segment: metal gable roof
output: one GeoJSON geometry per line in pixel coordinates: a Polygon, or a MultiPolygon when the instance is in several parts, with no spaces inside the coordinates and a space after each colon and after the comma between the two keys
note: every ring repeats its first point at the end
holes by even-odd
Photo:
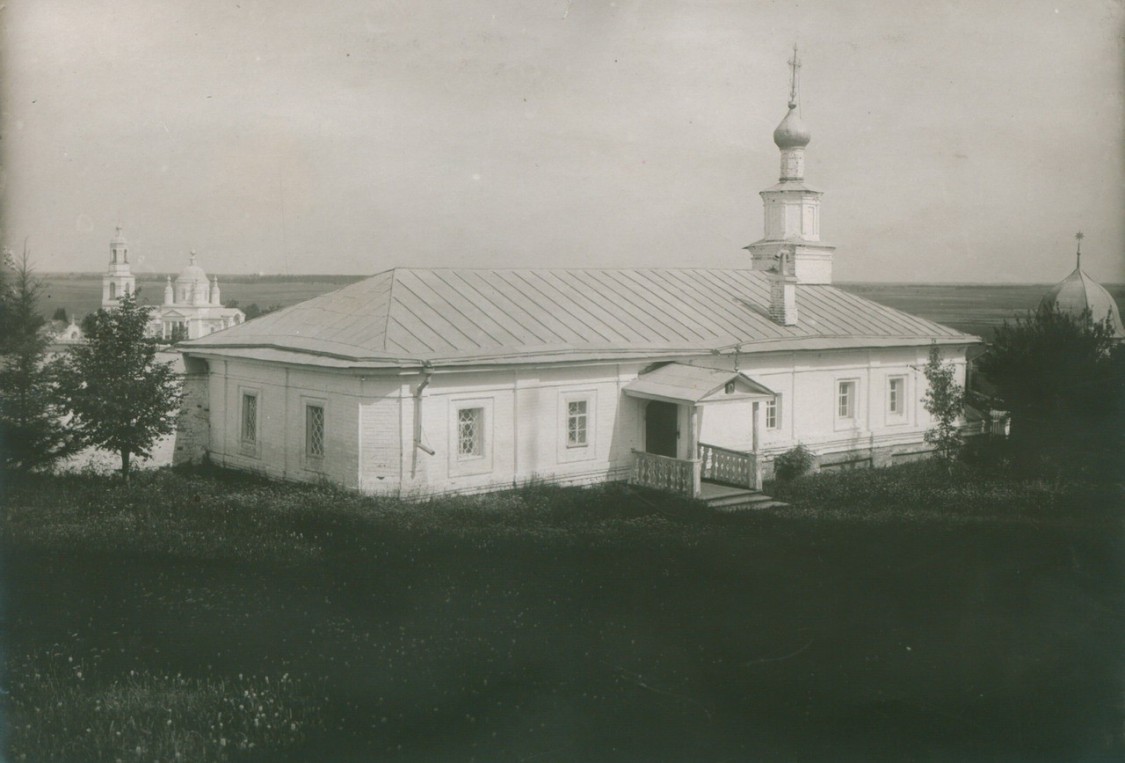
{"type": "Polygon", "coordinates": [[[743,342],[742,352],[770,349],[811,349],[977,342],[977,338],[827,286],[798,285],[799,322],[794,326],[780,326],[768,318],[769,287],[765,273],[750,270],[674,269],[425,269],[398,268],[180,346],[186,351],[246,348],[265,348],[365,362],[435,363],[514,362],[707,351],[743,342]]]}

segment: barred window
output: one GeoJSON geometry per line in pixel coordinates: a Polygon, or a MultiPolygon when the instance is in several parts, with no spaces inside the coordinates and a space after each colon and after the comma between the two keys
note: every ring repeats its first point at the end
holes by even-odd
{"type": "Polygon", "coordinates": [[[583,447],[587,445],[587,435],[588,413],[586,399],[567,402],[567,447],[583,447]]]}
{"type": "Polygon", "coordinates": [[[855,397],[856,383],[853,381],[842,381],[838,383],[837,412],[838,419],[855,419],[855,397]]]}
{"type": "Polygon", "coordinates": [[[323,405],[315,404],[306,405],[306,454],[310,457],[320,458],[324,456],[324,425],[325,421],[323,405]]]}
{"type": "Polygon", "coordinates": [[[765,411],[765,427],[768,429],[776,429],[780,427],[779,404],[779,398],[775,396],[766,402],[765,411]]]}
{"type": "Polygon", "coordinates": [[[458,457],[474,457],[483,455],[483,441],[483,408],[466,408],[458,410],[458,457]]]}
{"type": "Polygon", "coordinates": [[[257,408],[258,396],[254,393],[243,393],[242,400],[242,441],[248,443],[253,443],[257,441],[257,408]]]}
{"type": "Polygon", "coordinates": [[[888,407],[890,415],[901,416],[905,411],[905,377],[897,376],[899,377],[890,377],[888,385],[888,407]]]}

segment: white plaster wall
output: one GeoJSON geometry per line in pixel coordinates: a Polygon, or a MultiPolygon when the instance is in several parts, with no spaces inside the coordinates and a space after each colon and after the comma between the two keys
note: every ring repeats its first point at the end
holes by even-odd
{"type": "MultiPolygon", "coordinates": [[[[578,483],[624,478],[632,463],[632,449],[644,449],[644,401],[625,396],[621,391],[647,364],[631,363],[433,373],[421,399],[421,438],[433,455],[414,447],[415,390],[424,377],[419,373],[357,374],[215,359],[209,362],[210,456],[216,463],[297,481],[324,480],[369,492],[414,496],[505,487],[537,479],[578,483]],[[484,410],[484,450],[478,458],[458,457],[456,437],[457,410],[460,405],[484,410]],[[322,462],[310,463],[305,454],[305,406],[309,401],[325,405],[326,454],[322,462]],[[566,401],[577,397],[588,400],[588,439],[586,448],[566,447],[566,401]],[[259,435],[256,447],[248,448],[241,442],[241,394],[245,389],[259,393],[259,435]]],[[[741,355],[741,370],[781,395],[780,427],[767,430],[762,410],[759,448],[769,457],[802,442],[820,455],[874,447],[919,444],[931,422],[922,405],[927,347],[741,355]],[[846,378],[857,384],[856,418],[845,423],[836,417],[836,384],[846,378]],[[887,416],[887,379],[896,374],[906,378],[906,410],[899,420],[887,416]]],[[[738,450],[752,449],[751,403],[731,402],[703,406],[701,441],[738,450]]],[[[732,357],[707,355],[680,360],[706,366],[733,367],[732,357]]],[[[681,406],[679,456],[687,459],[688,407],[681,406]]],[[[955,362],[960,383],[964,381],[964,350],[944,349],[946,359],[955,362]]]]}
{"type": "MultiPolygon", "coordinates": [[[[741,370],[781,395],[779,428],[767,430],[762,412],[760,449],[767,453],[783,452],[800,442],[820,454],[859,448],[922,442],[922,434],[933,424],[922,403],[927,386],[923,372],[929,349],[924,347],[742,355],[740,362],[741,370]],[[856,415],[852,421],[840,420],[836,414],[838,381],[855,380],[857,388],[856,415]],[[906,378],[905,409],[901,418],[888,415],[888,381],[893,375],[906,378]]],[[[722,403],[704,407],[701,441],[734,449],[749,450],[752,444],[750,403],[722,403]]],[[[965,371],[964,349],[943,348],[944,359],[955,364],[959,383],[964,384],[965,371]]],[[[700,365],[716,365],[716,359],[732,367],[730,358],[697,360],[700,365]]]]}
{"type": "Polygon", "coordinates": [[[285,479],[314,482],[323,480],[353,488],[359,487],[358,471],[359,379],[340,373],[308,371],[249,361],[211,360],[210,365],[211,445],[210,456],[213,461],[224,466],[258,472],[285,479]],[[305,407],[311,401],[325,406],[325,454],[323,459],[308,459],[305,454],[305,407]],[[258,438],[253,446],[244,445],[241,436],[241,403],[243,391],[258,393],[258,438]]]}
{"type": "Polygon", "coordinates": [[[410,390],[402,397],[404,458],[402,493],[412,495],[503,487],[538,479],[566,482],[584,482],[620,477],[631,463],[631,450],[641,445],[637,401],[623,397],[619,389],[636,375],[640,366],[608,364],[583,368],[528,368],[434,374],[422,397],[422,443],[435,451],[432,456],[413,447],[414,398],[410,390]],[[457,410],[462,407],[480,407],[484,415],[484,452],[478,457],[460,457],[456,449],[457,410]],[[566,440],[567,401],[580,398],[587,401],[587,446],[568,448],[566,440]]]}

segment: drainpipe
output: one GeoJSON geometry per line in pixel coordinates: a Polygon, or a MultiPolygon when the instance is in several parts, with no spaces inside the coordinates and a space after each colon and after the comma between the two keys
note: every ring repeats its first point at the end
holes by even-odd
{"type": "Polygon", "coordinates": [[[432,373],[432,367],[426,362],[422,367],[422,379],[413,392],[414,402],[414,447],[412,451],[412,467],[411,474],[412,478],[416,475],[418,460],[418,451],[421,450],[431,456],[435,455],[435,451],[422,443],[422,394],[431,381],[432,373]]]}

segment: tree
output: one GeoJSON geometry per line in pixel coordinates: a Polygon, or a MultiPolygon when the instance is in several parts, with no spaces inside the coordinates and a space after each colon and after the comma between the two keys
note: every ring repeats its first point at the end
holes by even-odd
{"type": "Polygon", "coordinates": [[[174,431],[181,397],[180,381],[171,364],[156,361],[157,343],[145,335],[150,309],[138,304],[134,294],[127,294],[121,299],[119,307],[99,310],[88,322],[87,343],[70,349],[57,365],[58,386],[65,407],[73,416],[73,425],[85,443],[120,453],[122,478],[128,480],[132,456],[148,456],[157,439],[174,431]]]}
{"type": "Polygon", "coordinates": [[[1120,452],[1125,402],[1125,348],[1117,344],[1109,318],[1096,322],[1088,310],[1078,315],[1060,311],[1056,305],[1046,304],[1000,327],[988,352],[979,359],[977,368],[996,387],[1005,407],[1012,413],[1011,440],[1019,452],[1063,458],[1109,455],[1109,451],[1120,452]]]}
{"type": "Polygon", "coordinates": [[[928,362],[923,372],[929,385],[923,400],[924,408],[928,411],[936,424],[924,433],[924,441],[936,446],[939,457],[947,463],[953,462],[962,446],[959,423],[964,403],[964,390],[955,380],[955,367],[951,364],[942,363],[941,351],[935,342],[930,349],[928,362]]]}
{"type": "Polygon", "coordinates": [[[5,254],[0,294],[3,329],[0,341],[0,463],[6,469],[29,469],[46,466],[78,450],[79,442],[65,422],[57,401],[53,380],[46,362],[48,338],[40,331],[45,322],[37,309],[41,285],[34,275],[26,247],[21,259],[13,265],[10,255],[5,254]]]}
{"type": "Polygon", "coordinates": [[[65,323],[69,323],[68,313],[64,307],[57,307],[51,319],[57,321],[61,321],[65,323]]]}
{"type": "Polygon", "coordinates": [[[10,249],[5,247],[0,255],[0,353],[8,352],[9,341],[13,334],[12,316],[13,292],[12,286],[15,269],[14,261],[10,249]]]}

